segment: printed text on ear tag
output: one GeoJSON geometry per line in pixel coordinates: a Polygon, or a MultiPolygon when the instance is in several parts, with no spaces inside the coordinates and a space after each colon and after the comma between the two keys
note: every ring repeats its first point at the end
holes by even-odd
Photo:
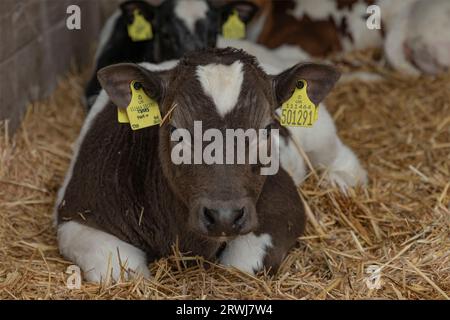
{"type": "Polygon", "coordinates": [[[318,106],[316,106],[312,103],[307,94],[307,84],[305,80],[299,80],[297,83],[296,89],[290,98],[282,104],[281,109],[281,117],[280,121],[281,125],[286,126],[308,127],[312,127],[318,118],[318,106]]]}
{"type": "Polygon", "coordinates": [[[134,43],[135,42],[151,40],[153,36],[152,26],[150,22],[146,20],[144,16],[140,13],[137,8],[133,13],[134,16],[132,24],[128,24],[128,34],[134,43]]]}
{"type": "Polygon", "coordinates": [[[137,130],[156,125],[160,124],[161,120],[161,116],[159,108],[158,103],[150,98],[144,91],[142,86],[139,82],[133,81],[130,86],[132,95],[131,101],[126,110],[126,111],[132,130],[137,130]]]}
{"type": "Polygon", "coordinates": [[[224,38],[229,39],[242,39],[246,37],[246,28],[245,24],[240,18],[238,13],[235,9],[232,14],[228,17],[227,21],[223,24],[222,31],[224,38]]]}

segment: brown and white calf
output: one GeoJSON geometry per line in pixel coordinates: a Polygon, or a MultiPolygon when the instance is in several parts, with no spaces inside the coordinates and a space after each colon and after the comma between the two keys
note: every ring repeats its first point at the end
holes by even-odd
{"type": "MultiPolygon", "coordinates": [[[[299,78],[308,81],[308,93],[312,101],[318,104],[332,88],[339,76],[332,67],[315,64],[299,64],[275,76],[268,75],[253,57],[240,50],[228,48],[206,50],[189,54],[178,62],[166,63],[162,66],[147,64],[119,64],[104,68],[99,73],[99,79],[104,89],[88,115],[77,142],[76,151],[56,203],[59,249],[64,256],[80,266],[88,280],[99,282],[110,274],[116,281],[123,274],[130,277],[135,272],[148,276],[147,263],[172,253],[172,245],[177,242],[181,251],[211,259],[218,259],[220,263],[251,273],[266,268],[275,271],[304,229],[305,217],[295,178],[290,175],[296,164],[304,170],[302,156],[293,154],[288,131],[283,131],[281,139],[270,141],[280,146],[282,168],[275,175],[261,176],[257,166],[249,164],[238,165],[216,164],[176,165],[171,160],[171,151],[176,145],[170,137],[175,128],[192,130],[194,121],[202,121],[204,128],[229,129],[245,129],[280,128],[273,114],[292,93],[299,78]],[[157,101],[163,116],[176,104],[169,121],[163,125],[132,131],[129,125],[117,123],[117,106],[127,106],[131,98],[129,83],[134,80],[139,81],[147,94],[157,101]]],[[[343,145],[337,137],[330,117],[325,110],[319,116],[317,127],[303,143],[315,141],[311,153],[316,163],[330,164],[330,180],[335,181],[355,174],[355,167],[348,164],[355,160],[357,169],[364,171],[351,151],[343,145]]]]}
{"type": "Polygon", "coordinates": [[[278,1],[252,0],[260,9],[249,27],[248,35],[250,40],[256,41],[270,48],[276,48],[284,44],[297,45],[311,55],[322,57],[331,53],[375,47],[383,48],[385,60],[395,69],[404,73],[413,75],[426,74],[436,74],[447,70],[450,66],[450,0],[339,0],[282,0],[278,1]],[[380,29],[369,29],[366,24],[368,17],[372,11],[366,11],[370,5],[376,5],[379,10],[381,20],[380,29]]]}

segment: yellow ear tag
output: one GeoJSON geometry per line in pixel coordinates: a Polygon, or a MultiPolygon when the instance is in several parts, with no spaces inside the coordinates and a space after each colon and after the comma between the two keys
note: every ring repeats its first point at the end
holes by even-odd
{"type": "Polygon", "coordinates": [[[144,91],[142,85],[136,81],[132,81],[130,86],[132,95],[131,101],[126,110],[126,111],[132,130],[137,130],[156,125],[160,124],[161,120],[161,116],[159,108],[158,103],[150,98],[144,91]]]}
{"type": "Polygon", "coordinates": [[[118,113],[118,122],[121,123],[128,123],[130,122],[128,118],[127,111],[125,109],[119,108],[117,109],[118,113]]]}
{"type": "Polygon", "coordinates": [[[153,38],[152,26],[150,22],[146,20],[144,16],[140,13],[138,9],[135,9],[133,13],[134,17],[132,24],[128,24],[128,34],[133,42],[145,41],[150,40],[153,38]]]}
{"type": "Polygon", "coordinates": [[[246,28],[245,24],[240,18],[238,13],[235,9],[232,14],[228,17],[227,21],[223,24],[222,31],[224,38],[229,39],[242,39],[246,37],[246,28]]]}
{"type": "Polygon", "coordinates": [[[282,104],[281,109],[281,119],[280,123],[284,126],[305,127],[311,128],[318,119],[318,106],[315,106],[313,102],[312,103],[307,94],[307,82],[304,80],[299,80],[297,83],[296,89],[290,98],[282,104]]]}

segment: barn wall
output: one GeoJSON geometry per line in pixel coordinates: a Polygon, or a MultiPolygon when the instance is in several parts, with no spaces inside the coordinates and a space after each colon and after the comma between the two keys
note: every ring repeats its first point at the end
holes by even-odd
{"type": "Polygon", "coordinates": [[[58,79],[68,71],[73,63],[78,66],[86,65],[90,62],[102,24],[107,17],[115,8],[118,1],[112,0],[0,0],[0,121],[9,119],[8,124],[12,132],[18,128],[28,102],[45,97],[54,90],[58,79]],[[72,4],[79,5],[81,9],[81,30],[68,30],[66,26],[67,7],[72,4]]]}

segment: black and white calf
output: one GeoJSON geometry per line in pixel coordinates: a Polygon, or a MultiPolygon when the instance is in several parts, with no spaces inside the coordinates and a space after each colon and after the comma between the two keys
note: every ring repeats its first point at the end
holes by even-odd
{"type": "Polygon", "coordinates": [[[205,257],[250,273],[266,268],[275,271],[304,229],[305,217],[297,187],[306,172],[303,159],[294,149],[290,139],[299,139],[315,164],[326,166],[329,180],[344,188],[366,180],[365,173],[354,154],[338,138],[331,118],[323,106],[318,120],[310,132],[300,130],[280,130],[281,136],[269,142],[280,146],[282,168],[275,175],[263,176],[254,164],[175,164],[171,158],[171,151],[179,144],[171,139],[171,134],[181,128],[193,132],[194,121],[202,121],[205,129],[215,129],[222,133],[228,129],[280,129],[274,113],[294,89],[299,78],[308,81],[308,95],[315,104],[319,104],[331,89],[340,75],[330,66],[306,63],[296,65],[276,75],[269,75],[261,67],[255,58],[240,50],[227,48],[206,50],[190,53],[174,65],[120,64],[107,67],[98,72],[103,89],[87,117],[80,134],[74,156],[63,185],[59,192],[55,207],[60,253],[80,266],[88,280],[99,282],[110,274],[115,280],[138,273],[149,275],[147,264],[155,259],[170,254],[172,245],[178,241],[180,251],[205,257]],[[167,123],[135,131],[127,124],[117,123],[117,107],[127,106],[131,98],[130,83],[134,80],[139,80],[147,94],[156,100],[163,116],[176,105],[167,123]]]}
{"type": "Polygon", "coordinates": [[[106,66],[122,62],[145,62],[158,63],[180,58],[184,54],[190,51],[216,46],[216,39],[221,30],[222,24],[235,9],[244,23],[249,22],[256,10],[256,6],[250,2],[244,1],[239,1],[223,5],[216,5],[214,1],[200,0],[167,0],[158,5],[152,4],[146,1],[133,0],[122,3],[119,8],[108,20],[102,30],[95,60],[95,68],[93,76],[87,86],[85,94],[88,108],[92,106],[101,88],[96,76],[97,71],[106,66]],[[152,38],[144,41],[133,41],[128,32],[128,26],[134,21],[136,9],[151,25],[152,31],[152,38]]]}

